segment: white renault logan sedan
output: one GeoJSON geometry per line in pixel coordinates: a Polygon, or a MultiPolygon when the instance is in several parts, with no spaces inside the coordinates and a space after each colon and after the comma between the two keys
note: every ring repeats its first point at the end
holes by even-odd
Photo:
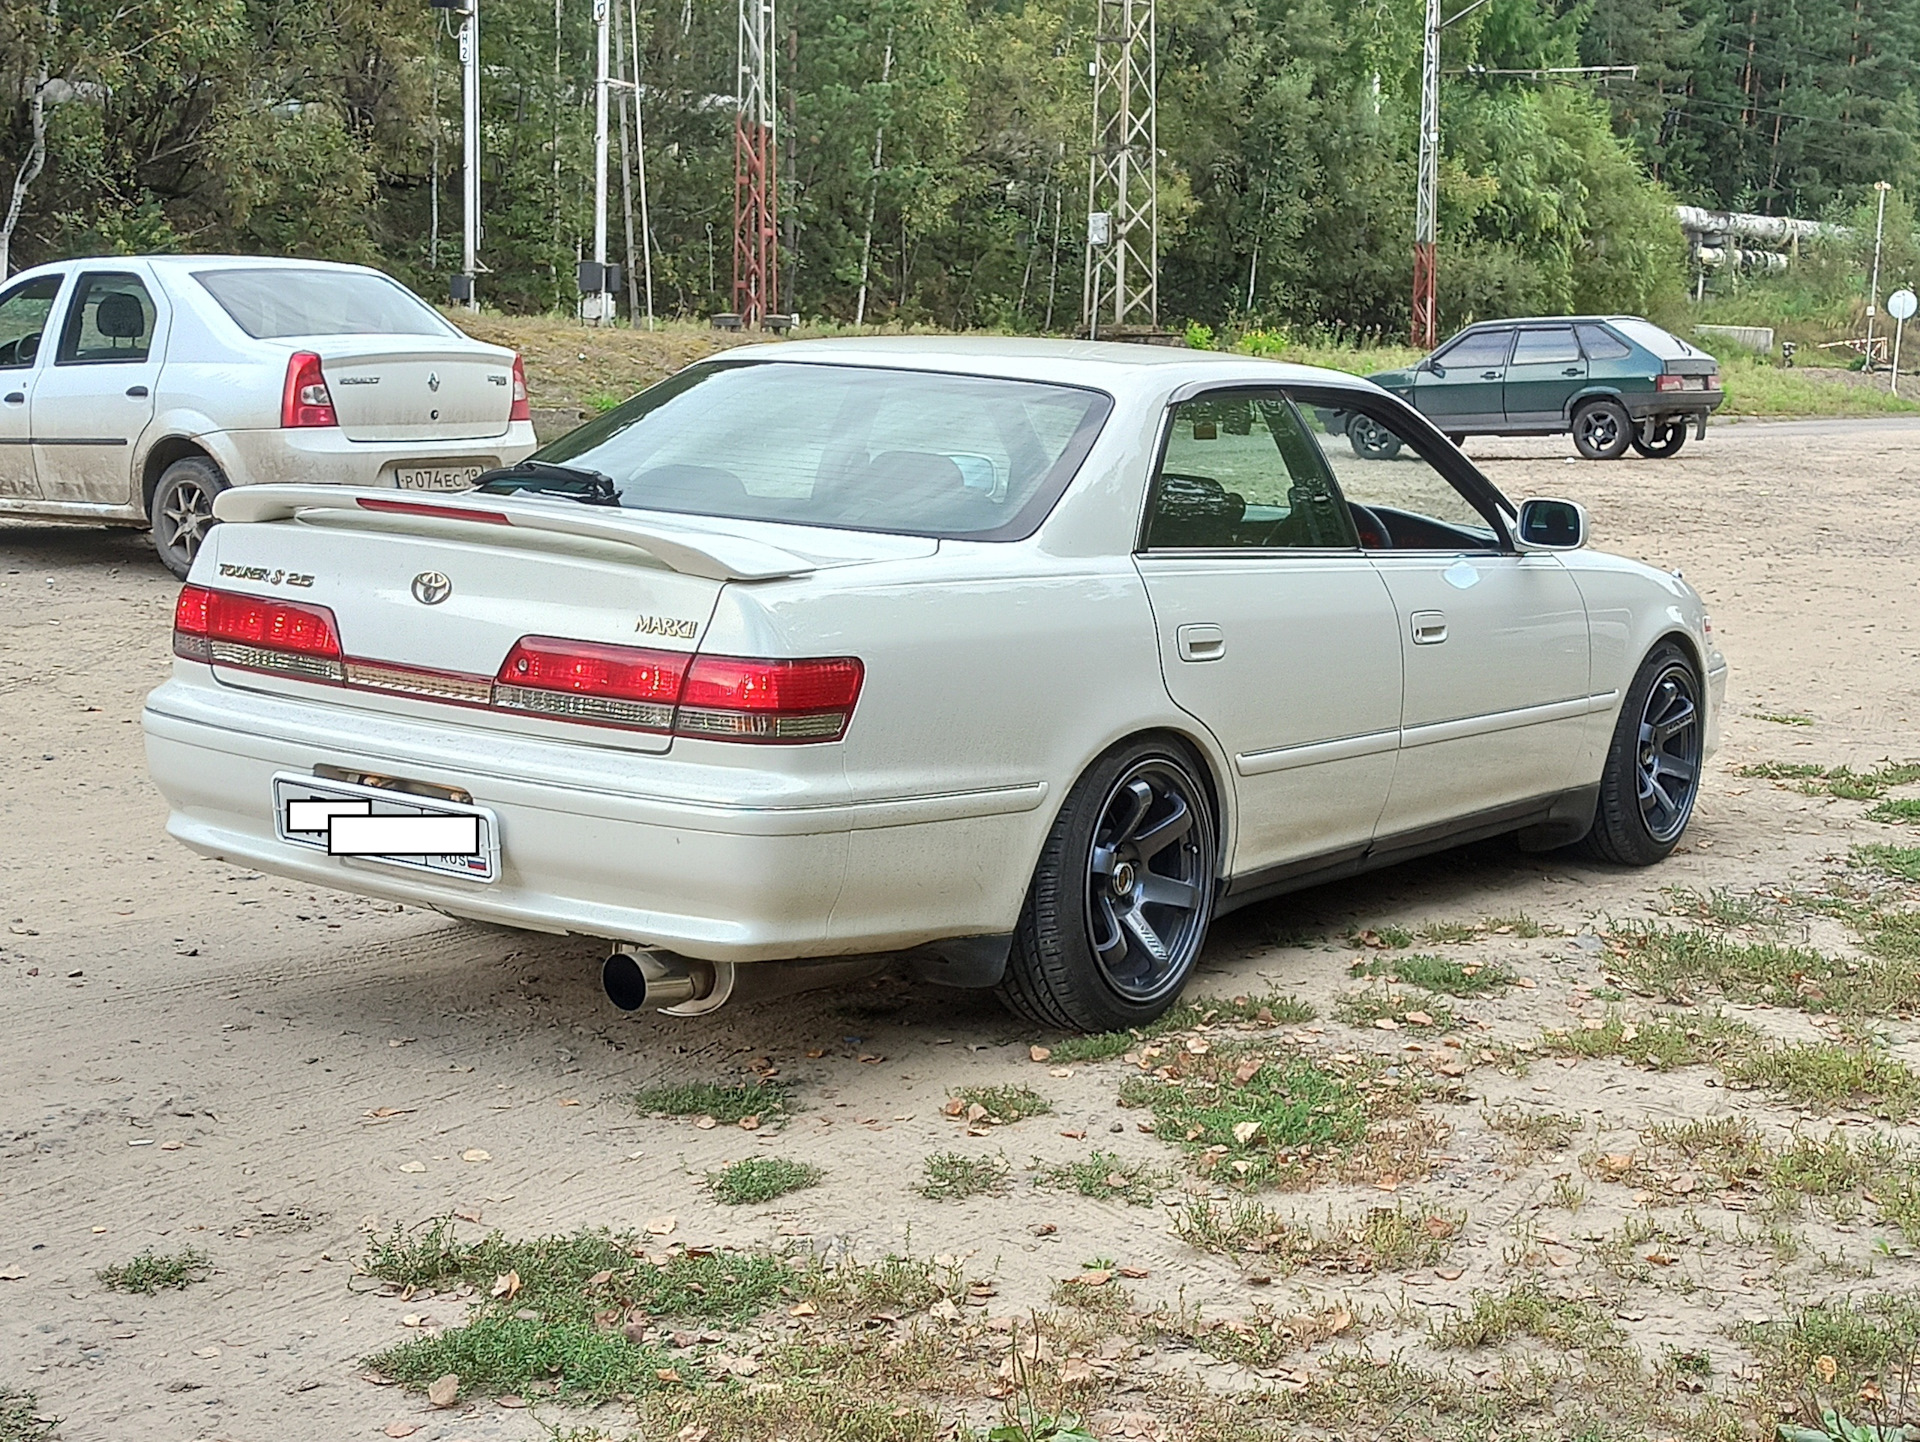
{"type": "Polygon", "coordinates": [[[161,560],[183,577],[213,518],[213,499],[231,485],[312,482],[406,489],[465,489],[483,471],[524,458],[536,446],[521,360],[510,350],[470,340],[392,278],[366,267],[250,256],[96,257],[36,267],[0,287],[0,518],[11,515],[149,525],[161,560]]]}
{"type": "Polygon", "coordinates": [[[1665,858],[1688,825],[1726,683],[1699,596],[1678,576],[1585,548],[1585,515],[1568,501],[1509,502],[1420,415],[1365,380],[1258,360],[1115,344],[893,338],[740,349],[694,366],[458,497],[291,486],[229,492],[178,605],[174,677],[151,694],[143,716],[151,770],[171,806],[170,833],[196,850],[297,879],[507,925],[611,940],[605,980],[616,1002],[701,1012],[734,997],[833,983],[907,951],[924,976],[998,991],[1019,1013],[1055,1026],[1102,1029],[1142,1024],[1169,1006],[1192,971],[1213,916],[1267,896],[1506,832],[1531,849],[1580,843],[1603,860],[1640,866],[1665,858]],[[1318,406],[1367,415],[1404,443],[1390,461],[1321,445],[1305,416],[1318,406]]]}

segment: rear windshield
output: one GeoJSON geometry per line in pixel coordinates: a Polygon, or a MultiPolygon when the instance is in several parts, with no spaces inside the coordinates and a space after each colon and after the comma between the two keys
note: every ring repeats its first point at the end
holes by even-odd
{"type": "Polygon", "coordinates": [[[452,329],[424,302],[396,282],[381,276],[350,271],[274,268],[197,271],[195,278],[247,334],[256,339],[348,334],[450,335],[452,329]]]}
{"type": "Polygon", "coordinates": [[[1662,359],[1686,359],[1690,358],[1711,359],[1706,353],[1647,321],[1634,318],[1609,319],[1608,324],[1629,339],[1662,359]]]}
{"type": "Polygon", "coordinates": [[[1104,393],[1062,385],[885,368],[769,361],[722,361],[692,367],[538,451],[536,459],[600,472],[612,480],[624,507],[907,534],[1001,540],[1031,535],[1080,465],[1113,403],[1104,393]]]}

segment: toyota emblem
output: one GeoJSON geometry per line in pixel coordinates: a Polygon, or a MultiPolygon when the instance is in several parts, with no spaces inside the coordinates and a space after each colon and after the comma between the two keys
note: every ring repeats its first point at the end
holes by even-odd
{"type": "Polygon", "coordinates": [[[424,605],[438,605],[451,596],[452,581],[444,574],[437,571],[427,571],[414,576],[411,589],[415,599],[424,605]]]}
{"type": "Polygon", "coordinates": [[[436,373],[430,372],[426,382],[429,390],[436,393],[440,387],[440,380],[436,373]]]}

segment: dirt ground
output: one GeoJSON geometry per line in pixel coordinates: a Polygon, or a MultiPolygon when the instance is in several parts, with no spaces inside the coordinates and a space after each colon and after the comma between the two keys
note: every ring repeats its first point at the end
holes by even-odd
{"type": "MultiPolygon", "coordinates": [[[[0,1385],[34,1393],[65,1439],[276,1439],[416,1434],[420,1442],[543,1436],[541,1409],[431,1410],[419,1395],[362,1381],[361,1358],[462,1315],[458,1300],[405,1301],[355,1275],[370,1233],[455,1213],[467,1231],[527,1236],[674,1218],[674,1240],[957,1256],[998,1288],[986,1310],[1018,1316],[1096,1257],[1136,1270],[1134,1307],[1183,1304],[1213,1316],[1339,1303],[1379,1319],[1366,1345],[1447,1366],[1426,1325],[1521,1276],[1615,1284],[1602,1248],[1628,1218],[1675,1215],[1580,1169],[1582,1153],[1630,1151],[1648,1123],[1731,1115],[1920,1139],[1844,1112],[1804,1119],[1697,1066],[1657,1074],[1607,1059],[1473,1067],[1425,1177],[1262,1195],[1267,1205],[1307,1221],[1419,1203],[1466,1214],[1449,1265],[1389,1274],[1273,1277],[1178,1239],[1167,1206],[1191,1198],[1177,1151],[1115,1103],[1124,1060],[1064,1066],[1029,1059],[1037,1036],[981,996],[920,990],[897,978],[692,1021],[617,1014],[598,992],[596,943],[495,930],[295,885],[190,855],[162,835],[163,807],[146,778],[137,718],[143,694],[166,674],[172,584],[136,533],[0,524],[0,1385]],[[795,1084],[800,1110],[785,1128],[709,1128],[636,1114],[640,1086],[770,1075],[795,1084]],[[1165,1171],[1160,1204],[1137,1207],[1032,1186],[1032,1163],[1081,1160],[1098,1148],[1165,1171]],[[702,1181],[712,1167],[751,1154],[817,1162],[824,1182],[762,1206],[720,1207],[702,1181]],[[1007,1196],[932,1202],[911,1190],[925,1155],[1006,1155],[1015,1183],[1007,1196]],[[209,1255],[213,1276],[185,1290],[135,1297],[104,1289],[96,1269],[190,1244],[209,1255]],[[942,1109],[951,1088],[1030,1084],[1054,1111],[973,1137],[942,1109]],[[1485,1121],[1503,1107],[1570,1114],[1586,1127],[1571,1151],[1521,1165],[1485,1121]],[[1566,1172],[1588,1193],[1576,1211],[1554,1209],[1549,1193],[1566,1172]]],[[[1597,544],[1683,571],[1704,594],[1733,670],[1724,749],[1710,767],[1689,841],[1662,867],[1636,874],[1489,844],[1248,909],[1216,927],[1195,990],[1209,996],[1289,992],[1318,1008],[1304,1043],[1400,1058],[1408,1035],[1334,1021],[1359,931],[1522,914],[1542,924],[1427,948],[1452,959],[1505,963],[1532,985],[1456,1003],[1469,1049],[1522,1043],[1604,1012],[1609,925],[1671,910],[1670,888],[1739,893],[1819,886],[1859,843],[1916,838],[1864,820],[1865,805],[1734,775],[1761,759],[1854,766],[1920,755],[1920,562],[1910,523],[1920,484],[1920,421],[1725,424],[1671,462],[1579,463],[1563,442],[1481,441],[1468,448],[1510,495],[1570,495],[1590,508],[1597,544]]],[[[1702,1193],[1706,1227],[1680,1239],[1613,1312],[1643,1357],[1702,1352],[1729,1396],[1755,1366],[1733,1330],[1818,1295],[1920,1286],[1911,1251],[1867,1219],[1805,1218],[1797,1262],[1702,1193]]],[[[1816,1019],[1787,1006],[1732,1012],[1776,1038],[1817,1039],[1816,1019]]],[[[1237,1367],[1176,1348],[1158,1361],[1230,1388],[1237,1367]]],[[[1920,1070],[1920,1032],[1887,1018],[1889,1054],[1920,1070]]],[[[1840,924],[1813,917],[1793,937],[1845,950],[1840,924]]]]}

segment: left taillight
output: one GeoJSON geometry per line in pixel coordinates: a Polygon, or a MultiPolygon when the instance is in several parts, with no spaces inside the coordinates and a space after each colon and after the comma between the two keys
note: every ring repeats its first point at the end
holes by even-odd
{"type": "Polygon", "coordinates": [[[333,613],[326,607],[282,601],[190,585],[183,588],[176,604],[173,644],[176,655],[199,662],[289,675],[302,679],[339,683],[345,678],[338,628],[333,613]]]}
{"type": "Polygon", "coordinates": [[[531,421],[530,401],[523,358],[516,353],[513,363],[511,378],[511,404],[509,422],[531,421]]]}
{"type": "Polygon", "coordinates": [[[844,736],[864,679],[863,663],[852,657],[791,660],[763,660],[699,654],[688,670],[674,722],[675,735],[725,741],[773,743],[835,741],[844,736]]]}
{"type": "Polygon", "coordinates": [[[530,635],[515,643],[495,678],[491,703],[497,708],[661,733],[670,731],[689,657],[682,653],[530,635]]]}
{"type": "Polygon", "coordinates": [[[1685,389],[1685,378],[1679,375],[1671,374],[1661,374],[1655,377],[1655,387],[1657,392],[1677,392],[1685,389]]]}
{"type": "Polygon", "coordinates": [[[323,373],[321,358],[313,352],[297,352],[289,358],[283,389],[282,428],[332,427],[339,423],[323,373]]]}

